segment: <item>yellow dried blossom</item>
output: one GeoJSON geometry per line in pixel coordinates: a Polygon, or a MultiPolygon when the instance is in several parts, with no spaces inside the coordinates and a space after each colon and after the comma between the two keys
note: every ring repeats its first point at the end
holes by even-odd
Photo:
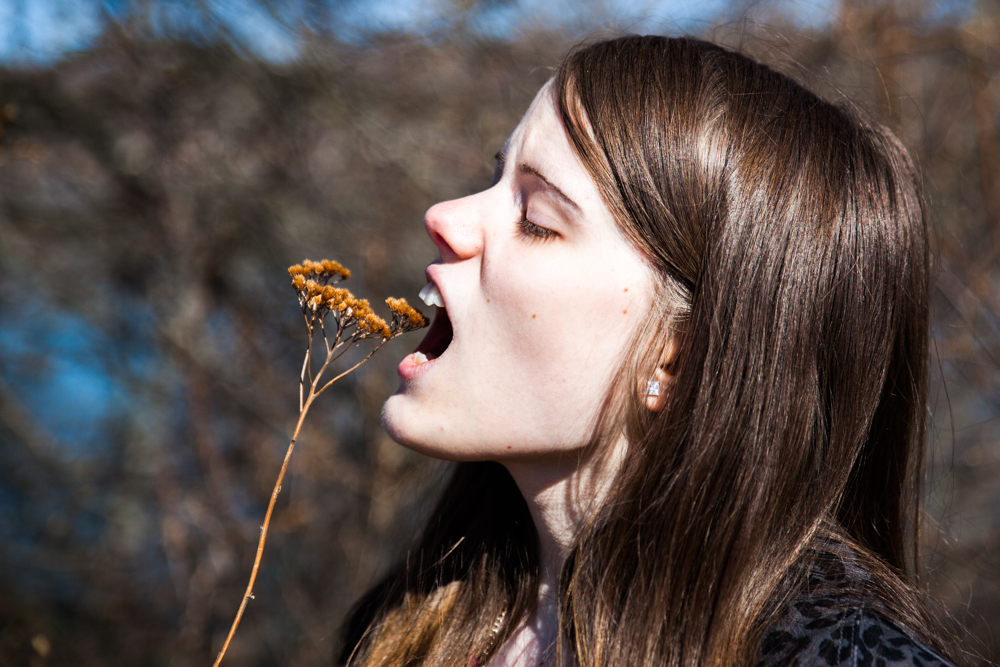
{"type": "Polygon", "coordinates": [[[341,288],[337,288],[330,286],[326,286],[323,291],[323,298],[325,302],[325,306],[331,310],[336,309],[342,311],[346,309],[346,302],[348,298],[353,298],[348,290],[341,288]]]}
{"type": "Polygon", "coordinates": [[[322,294],[322,286],[313,280],[306,280],[304,291],[310,297],[318,296],[322,294]]]}
{"type": "Polygon", "coordinates": [[[314,276],[319,281],[324,284],[330,281],[347,280],[351,275],[349,270],[337,262],[326,259],[316,262],[308,259],[299,264],[294,265],[288,268],[289,274],[294,277],[299,275],[306,276],[314,276]]]}
{"type": "Polygon", "coordinates": [[[360,321],[373,312],[367,299],[356,299],[352,297],[349,306],[352,310],[351,316],[360,321]]]}
{"type": "Polygon", "coordinates": [[[384,338],[392,338],[392,332],[387,324],[384,320],[373,313],[367,312],[363,317],[359,317],[357,323],[357,329],[362,332],[362,336],[373,335],[378,335],[384,338]]]}
{"type": "Polygon", "coordinates": [[[392,320],[392,327],[393,331],[402,333],[422,328],[428,325],[427,319],[418,311],[408,304],[407,300],[390,297],[385,300],[393,315],[392,320]]]}
{"type": "Polygon", "coordinates": [[[335,261],[324,259],[321,263],[324,272],[331,275],[338,275],[345,280],[351,277],[350,271],[335,261]]]}

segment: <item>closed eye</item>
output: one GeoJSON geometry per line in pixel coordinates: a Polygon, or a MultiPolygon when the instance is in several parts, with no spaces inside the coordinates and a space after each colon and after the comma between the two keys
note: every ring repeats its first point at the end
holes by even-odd
{"type": "Polygon", "coordinates": [[[543,241],[556,238],[560,235],[556,232],[547,228],[539,226],[529,221],[525,216],[518,223],[518,236],[529,241],[543,241]]]}

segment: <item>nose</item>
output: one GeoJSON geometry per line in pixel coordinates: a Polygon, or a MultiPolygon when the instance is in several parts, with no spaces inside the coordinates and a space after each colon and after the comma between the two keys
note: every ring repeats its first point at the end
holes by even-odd
{"type": "Polygon", "coordinates": [[[475,204],[477,195],[449,201],[436,204],[426,212],[424,222],[426,231],[439,250],[443,262],[454,262],[472,257],[483,250],[483,231],[481,221],[475,204]]]}

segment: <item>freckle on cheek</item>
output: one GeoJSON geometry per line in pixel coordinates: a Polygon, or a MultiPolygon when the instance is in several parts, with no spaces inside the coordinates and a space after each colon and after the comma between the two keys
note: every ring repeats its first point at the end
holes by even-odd
{"type": "Polygon", "coordinates": [[[627,292],[628,292],[628,288],[627,287],[622,291],[627,292]]]}
{"type": "Polygon", "coordinates": [[[535,319],[536,318],[536,314],[533,314],[532,317],[532,319],[535,319]]]}
{"type": "Polygon", "coordinates": [[[487,299],[487,303],[490,303],[490,299],[488,297],[487,299]]]}
{"type": "Polygon", "coordinates": [[[513,449],[511,448],[513,447],[508,445],[507,448],[509,450],[513,449]]]}
{"type": "Polygon", "coordinates": [[[627,310],[623,310],[623,314],[627,314],[627,310]]]}

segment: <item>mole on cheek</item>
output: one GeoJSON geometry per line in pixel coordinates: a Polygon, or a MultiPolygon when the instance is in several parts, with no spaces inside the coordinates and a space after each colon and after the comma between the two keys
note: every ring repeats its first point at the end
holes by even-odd
{"type": "Polygon", "coordinates": [[[536,314],[533,314],[532,317],[532,319],[535,319],[536,318],[536,314]]]}

